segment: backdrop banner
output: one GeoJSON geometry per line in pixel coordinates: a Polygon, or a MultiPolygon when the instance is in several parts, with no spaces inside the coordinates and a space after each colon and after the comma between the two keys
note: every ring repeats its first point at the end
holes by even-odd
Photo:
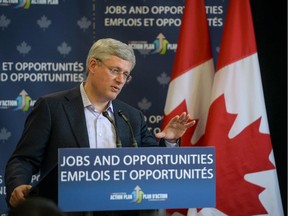
{"type": "MultiPolygon", "coordinates": [[[[137,1],[131,0],[96,0],[88,1],[72,0],[28,1],[0,0],[0,88],[0,213],[5,214],[8,210],[5,200],[6,191],[4,180],[5,166],[21,135],[26,117],[39,96],[73,87],[79,84],[85,80],[85,63],[87,54],[93,42],[100,38],[109,37],[117,39],[129,44],[135,51],[137,62],[133,74],[133,81],[125,86],[119,98],[137,108],[143,110],[149,129],[154,133],[160,130],[164,106],[177,43],[179,28],[181,24],[181,19],[185,2],[180,0],[141,0],[137,1]]],[[[216,61],[222,32],[227,5],[227,1],[219,0],[206,0],[206,10],[211,39],[214,61],[216,61]]],[[[32,185],[39,180],[39,174],[32,177],[32,185]]]]}

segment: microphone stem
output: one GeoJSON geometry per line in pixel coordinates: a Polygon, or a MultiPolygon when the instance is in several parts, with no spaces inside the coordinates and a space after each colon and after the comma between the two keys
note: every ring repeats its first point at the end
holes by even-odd
{"type": "Polygon", "coordinates": [[[123,111],[119,110],[118,113],[119,116],[122,117],[122,118],[126,123],[128,125],[132,140],[132,143],[133,147],[138,147],[138,145],[134,135],[132,127],[128,119],[124,114],[123,111]]]}
{"type": "Polygon", "coordinates": [[[107,111],[105,111],[102,113],[104,117],[105,117],[110,121],[114,128],[116,136],[116,144],[117,148],[121,148],[122,146],[118,132],[115,122],[113,120],[109,115],[107,111]]]}

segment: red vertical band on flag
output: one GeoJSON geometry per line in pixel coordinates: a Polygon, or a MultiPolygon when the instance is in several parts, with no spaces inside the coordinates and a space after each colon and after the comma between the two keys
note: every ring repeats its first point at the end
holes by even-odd
{"type": "Polygon", "coordinates": [[[250,4],[249,0],[245,0],[240,3],[236,0],[232,0],[234,1],[229,1],[229,9],[226,16],[225,23],[225,27],[223,31],[222,40],[220,48],[221,50],[219,54],[216,70],[217,71],[227,65],[244,58],[252,54],[257,52],[256,44],[255,41],[254,30],[251,11],[250,4]]]}
{"type": "Polygon", "coordinates": [[[185,2],[185,6],[182,18],[177,47],[173,68],[172,76],[171,78],[172,80],[186,72],[190,69],[195,67],[212,58],[211,48],[210,43],[209,31],[206,18],[205,5],[203,0],[190,0],[185,2]]]}

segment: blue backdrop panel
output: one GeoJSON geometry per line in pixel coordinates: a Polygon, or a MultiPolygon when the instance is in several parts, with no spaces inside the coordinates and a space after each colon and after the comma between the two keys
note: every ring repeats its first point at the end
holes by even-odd
{"type": "Polygon", "coordinates": [[[0,24],[1,28],[0,39],[0,120],[0,212],[5,212],[7,208],[4,200],[5,196],[4,173],[5,164],[15,147],[22,132],[24,122],[31,107],[37,98],[41,95],[72,87],[83,80],[86,54],[93,40],[92,27],[92,2],[89,1],[85,2],[74,0],[72,1],[54,1],[55,4],[31,4],[29,8],[25,9],[22,7],[17,8],[17,4],[0,4],[0,24]]]}
{"type": "MultiPolygon", "coordinates": [[[[148,127],[154,132],[158,132],[160,127],[166,98],[167,91],[173,64],[174,57],[177,46],[178,33],[181,23],[181,19],[184,6],[184,1],[174,0],[164,1],[142,0],[138,1],[130,0],[121,1],[113,0],[108,1],[102,0],[96,0],[95,38],[109,37],[116,38],[129,44],[133,47],[136,54],[136,66],[132,73],[133,77],[133,81],[123,89],[119,98],[142,110],[147,118],[148,127]]],[[[227,5],[227,1],[215,0],[217,1],[206,0],[207,19],[210,27],[212,48],[216,62],[224,22],[224,18],[227,5]]]]}

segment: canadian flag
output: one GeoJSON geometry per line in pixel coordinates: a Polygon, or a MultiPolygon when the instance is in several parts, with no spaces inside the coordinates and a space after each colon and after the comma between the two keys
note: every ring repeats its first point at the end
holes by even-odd
{"type": "Polygon", "coordinates": [[[275,163],[269,131],[263,92],[252,18],[250,4],[250,0],[230,0],[224,26],[224,28],[213,86],[204,142],[207,146],[216,146],[216,209],[203,209],[199,212],[195,212],[189,211],[190,215],[266,215],[279,216],[283,215],[283,209],[279,189],[275,163]]]}
{"type": "Polygon", "coordinates": [[[163,129],[172,117],[185,111],[190,114],[191,118],[196,120],[196,125],[189,129],[182,138],[181,144],[185,146],[190,146],[198,142],[203,139],[209,106],[210,100],[210,95],[212,87],[213,77],[215,72],[213,62],[210,44],[210,40],[208,26],[206,16],[204,0],[190,0],[185,2],[185,8],[183,13],[182,22],[180,30],[171,79],[168,89],[168,91],[164,110],[163,129]]]}
{"type": "MultiPolygon", "coordinates": [[[[215,72],[211,49],[209,32],[207,20],[204,0],[189,0],[185,2],[185,8],[182,17],[182,21],[180,29],[177,48],[171,77],[171,81],[169,85],[164,111],[163,128],[169,122],[171,118],[183,112],[189,113],[191,118],[196,120],[196,124],[192,127],[188,129],[182,138],[181,143],[182,146],[186,146],[199,145],[203,140],[210,102],[210,96],[212,87],[213,79],[215,72]]],[[[187,209],[172,209],[166,211],[166,215],[187,215],[187,209]]]]}
{"type": "Polygon", "coordinates": [[[168,215],[210,216],[215,215],[265,215],[280,216],[284,215],[280,194],[272,146],[269,131],[263,92],[252,18],[249,0],[230,0],[227,12],[215,77],[213,82],[213,65],[206,17],[203,0],[188,0],[185,6],[171,81],[168,91],[164,113],[164,126],[176,114],[186,111],[190,114],[192,118],[197,120],[197,124],[186,132],[182,140],[183,146],[199,145],[216,146],[216,208],[211,208],[180,210],[167,210],[168,215]],[[212,81],[214,86],[211,91],[212,81]],[[210,113],[207,118],[208,108],[210,113]],[[207,102],[211,96],[211,102],[207,102]]]}

